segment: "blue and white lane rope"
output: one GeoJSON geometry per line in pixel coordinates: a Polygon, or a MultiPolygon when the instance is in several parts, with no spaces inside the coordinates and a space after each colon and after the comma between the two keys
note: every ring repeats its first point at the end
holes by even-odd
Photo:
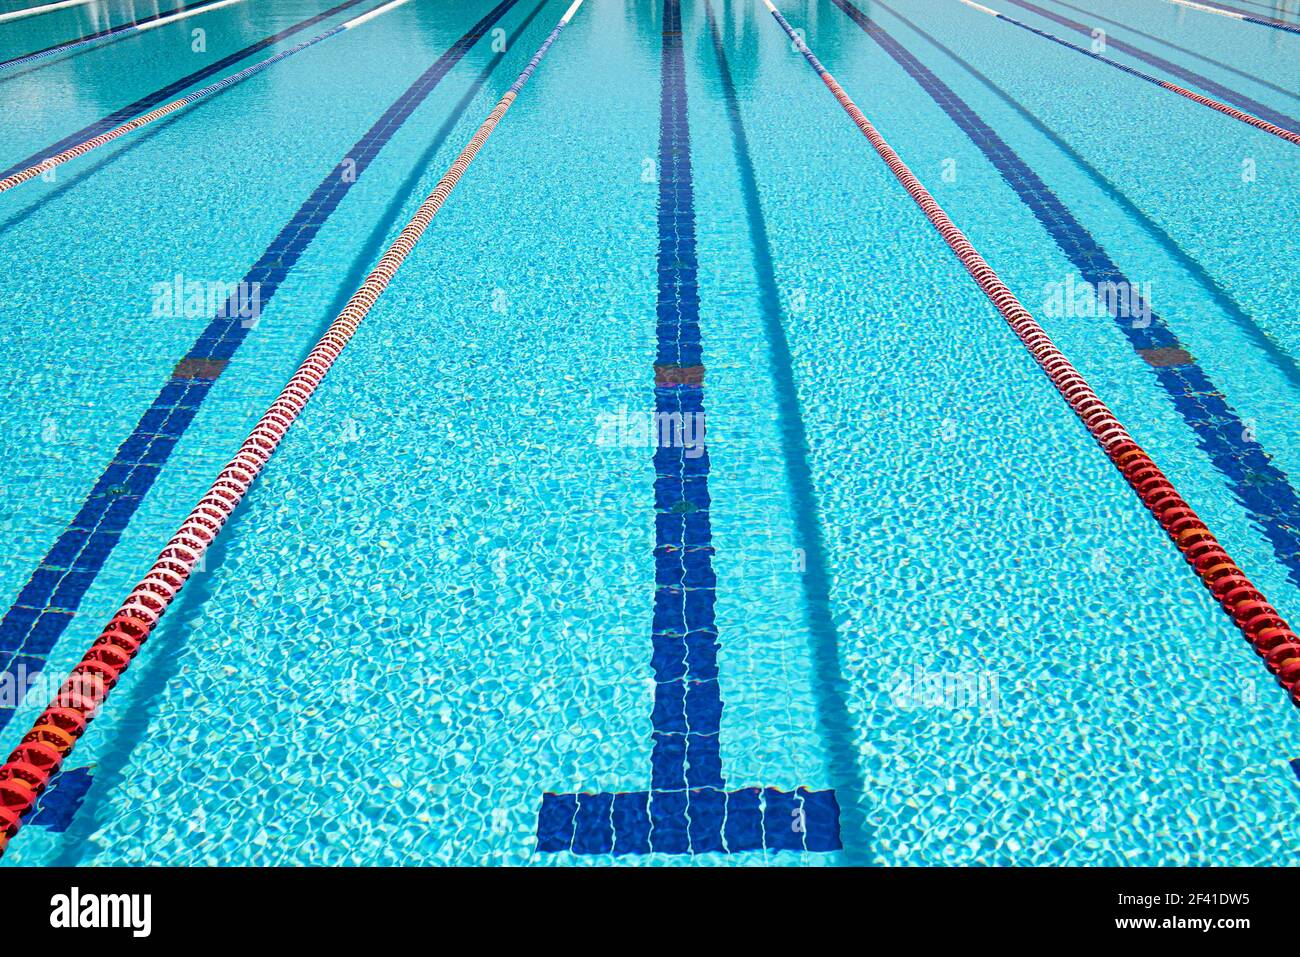
{"type": "Polygon", "coordinates": [[[410,0],[390,0],[385,3],[359,16],[194,92],[97,136],[69,148],[34,165],[0,180],[0,193],[8,190],[163,117],[236,84],[309,47],[345,32],[408,2],[410,0]]]}
{"type": "Polygon", "coordinates": [[[156,14],[93,33],[89,36],[59,44],[5,61],[0,62],[0,70],[23,65],[93,45],[115,37],[123,40],[126,35],[145,31],[239,2],[244,0],[213,0],[199,5],[156,14]]]}
{"type": "Polygon", "coordinates": [[[1300,34],[1300,26],[1269,18],[1256,16],[1243,12],[1212,5],[1194,2],[1190,0],[1165,0],[1177,5],[1222,16],[1243,22],[1264,26],[1293,33],[1300,34]]]}

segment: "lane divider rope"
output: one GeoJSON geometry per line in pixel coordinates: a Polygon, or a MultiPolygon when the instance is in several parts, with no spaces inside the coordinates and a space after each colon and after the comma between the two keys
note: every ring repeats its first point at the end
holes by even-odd
{"type": "Polygon", "coordinates": [[[124,40],[126,34],[138,32],[200,14],[241,0],[210,0],[205,3],[188,8],[176,9],[151,15],[117,26],[98,31],[87,36],[58,44],[8,60],[0,62],[0,70],[23,65],[88,46],[113,37],[124,40]]]}
{"type": "Polygon", "coordinates": [[[1004,21],[1118,69],[1128,74],[1154,84],[1251,126],[1300,146],[1300,133],[1284,128],[1171,82],[1143,72],[1040,29],[972,0],[957,0],[962,4],[977,11],[1004,21]]]}
{"type": "Polygon", "coordinates": [[[1217,6],[1194,2],[1190,0],[1167,0],[1167,2],[1200,11],[1215,14],[1240,21],[1273,28],[1293,33],[1300,34],[1300,26],[1269,18],[1217,6]]]}
{"type": "Polygon", "coordinates": [[[227,521],[322,381],[535,70],[544,55],[585,0],[575,0],[522,71],[314,347],[236,453],[179,528],[145,577],[138,583],[0,770],[0,854],[22,825],[23,819],[70,752],[227,521]]]}
{"type": "MultiPolygon", "coordinates": [[[[233,358],[247,346],[252,329],[243,320],[237,294],[224,305],[209,311],[208,320],[165,378],[133,428],[123,438],[110,459],[0,620],[0,672],[11,669],[23,657],[47,658],[80,611],[81,602],[124,537],[150,490],[154,487],[233,358]]],[[[263,316],[327,223],[393,139],[486,34],[521,1],[500,0],[451,44],[379,113],[367,130],[346,149],[251,264],[236,289],[260,288],[263,316]]],[[[481,89],[496,72],[507,52],[496,50],[442,121],[429,148],[439,148],[458,126],[481,89]]],[[[536,5],[513,27],[507,49],[523,36],[548,0],[535,0],[536,5]]],[[[13,719],[17,700],[0,701],[0,733],[13,719]]]]}
{"type": "Polygon", "coordinates": [[[73,146],[0,180],[0,192],[4,192],[85,154],[122,136],[207,97],[214,95],[250,77],[299,52],[362,24],[410,1],[408,0],[390,0],[370,11],[241,70],[192,93],[171,102],[83,142],[73,146]]]}
{"type": "Polygon", "coordinates": [[[905,189],[934,226],[1150,512],[1291,697],[1292,702],[1300,708],[1300,638],[1234,561],[1149,455],[1138,444],[1031,315],[819,61],[770,0],[762,1],[905,189]]]}

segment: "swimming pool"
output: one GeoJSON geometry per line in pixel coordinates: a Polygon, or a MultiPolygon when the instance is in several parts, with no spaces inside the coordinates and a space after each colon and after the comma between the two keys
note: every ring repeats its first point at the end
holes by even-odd
{"type": "MultiPolygon", "coordinates": [[[[361,326],[5,854],[5,864],[1276,864],[1295,860],[1300,771],[1296,707],[764,5],[743,0],[585,0],[361,326]]],[[[72,669],[434,185],[567,12],[571,0],[411,0],[0,194],[4,392],[3,626],[8,686],[72,669]]],[[[780,12],[1286,619],[1300,617],[1300,441],[1295,220],[1300,212],[1298,145],[1225,111],[1300,130],[1299,35],[1163,0],[995,0],[982,10],[954,0],[786,0],[780,12]]],[[[3,178],[361,16],[380,3],[244,0],[1,67],[3,178]]],[[[101,0],[0,24],[0,61],[174,11],[176,4],[101,0]]],[[[17,747],[54,687],[0,707],[0,746],[17,747]]],[[[1278,24],[1300,24],[1293,3],[1216,3],[1278,24]]]]}

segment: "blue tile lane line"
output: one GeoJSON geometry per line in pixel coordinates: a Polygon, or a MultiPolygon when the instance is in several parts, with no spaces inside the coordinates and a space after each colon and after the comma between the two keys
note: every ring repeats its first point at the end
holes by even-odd
{"type": "Polygon", "coordinates": [[[362,0],[346,0],[339,4],[227,56],[123,107],[17,163],[0,173],[0,180],[37,164],[47,158],[114,128],[176,97],[187,88],[224,71],[233,64],[340,13],[358,4],[362,0]]]}
{"type": "MultiPolygon", "coordinates": [[[[753,788],[726,791],[718,736],[723,708],[717,663],[718,632],[714,614],[716,579],[712,566],[708,451],[689,458],[682,447],[660,447],[655,450],[656,570],[651,663],[655,675],[650,790],[635,793],[544,793],[538,819],[538,851],[586,854],[691,854],[761,850],[839,850],[839,811],[833,790],[753,788]]],[[[659,150],[657,357],[654,367],[656,416],[703,416],[705,408],[691,161],[679,0],[665,0],[662,21],[662,79],[659,150]]]]}
{"type": "MultiPolygon", "coordinates": [[[[1236,498],[1269,541],[1292,582],[1300,587],[1300,500],[1285,474],[1275,466],[1261,444],[1247,438],[1251,432],[1223,395],[1154,309],[1145,328],[1116,314],[1115,321],[1135,351],[1150,365],[1156,379],[1196,437],[1197,443],[1228,482],[1236,498]]],[[[908,72],[992,163],[1023,203],[1029,208],[1087,282],[1123,284],[1136,288],[1099,244],[1044,182],[961,98],[890,35],[849,0],[831,0],[908,72]]]]}
{"type": "MultiPolygon", "coordinates": [[[[1108,36],[1106,40],[1107,45],[1203,89],[1216,97],[1275,125],[1291,131],[1300,130],[1300,119],[1273,109],[1258,101],[1184,67],[1118,39],[1108,36]]],[[[996,13],[998,18],[1061,45],[1149,82],[1162,84],[1162,80],[1139,71],[1004,14],[996,13]]],[[[1084,35],[1091,36],[1091,28],[1025,0],[1007,1],[1084,35]]]]}
{"type": "Polygon", "coordinates": [[[194,12],[222,0],[206,0],[206,2],[189,6],[181,5],[165,11],[138,18],[113,27],[106,28],[72,40],[50,46],[0,63],[0,69],[16,66],[32,62],[82,47],[108,37],[131,32],[140,26],[180,12],[194,12]]]}
{"type": "MultiPolygon", "coordinates": [[[[227,304],[226,315],[214,316],[99,478],[76,516],[45,557],[0,623],[0,656],[6,671],[18,676],[41,671],[46,656],[68,624],[171,452],[193,420],[210,389],[247,336],[250,325],[238,315],[236,292],[227,304]]],[[[244,277],[243,283],[259,283],[263,309],[351,187],[386,143],[461,58],[519,0],[503,0],[465,34],[397,99],[325,178],[244,277]]],[[[15,707],[0,707],[0,729],[11,720],[15,707]]]]}

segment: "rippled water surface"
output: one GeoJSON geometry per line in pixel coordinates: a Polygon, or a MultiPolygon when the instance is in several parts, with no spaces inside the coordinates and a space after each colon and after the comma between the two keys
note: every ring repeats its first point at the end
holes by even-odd
{"type": "MultiPolygon", "coordinates": [[[[1271,864],[1296,859],[1297,711],[763,5],[737,0],[586,0],[343,355],[9,851],[6,864],[1271,864]],[[658,442],[647,418],[685,394],[702,403],[708,446],[658,442]],[[546,807],[579,807],[573,838],[548,847],[546,807]],[[674,777],[695,789],[683,836],[668,827],[674,777]],[[656,831],[638,830],[648,793],[656,831]]],[[[1,341],[0,583],[7,603],[0,643],[8,674],[62,676],[86,649],[313,343],[559,20],[570,0],[413,0],[0,197],[1,341]],[[200,292],[252,277],[274,287],[171,422],[148,418],[214,318],[200,292]],[[321,183],[352,175],[287,265],[275,245],[321,183]],[[87,513],[101,534],[66,550],[87,513]]],[[[1300,618],[1300,431],[1297,147],[1044,37],[951,0],[787,0],[781,11],[1284,615],[1300,618]],[[1113,319],[1081,286],[1099,274],[1131,285],[1151,309],[1113,319]]],[[[172,85],[181,96],[377,6],[360,2],[244,55],[246,49],[331,9],[329,0],[247,0],[0,71],[0,167],[30,166],[76,133],[172,85]]],[[[993,0],[1006,15],[1132,68],[1284,117],[1300,117],[1300,36],[1152,0],[993,0]]],[[[172,9],[168,2],[104,1],[0,25],[0,60],[172,9]]],[[[48,688],[0,709],[0,747],[13,748],[45,703],[48,688]]]]}

